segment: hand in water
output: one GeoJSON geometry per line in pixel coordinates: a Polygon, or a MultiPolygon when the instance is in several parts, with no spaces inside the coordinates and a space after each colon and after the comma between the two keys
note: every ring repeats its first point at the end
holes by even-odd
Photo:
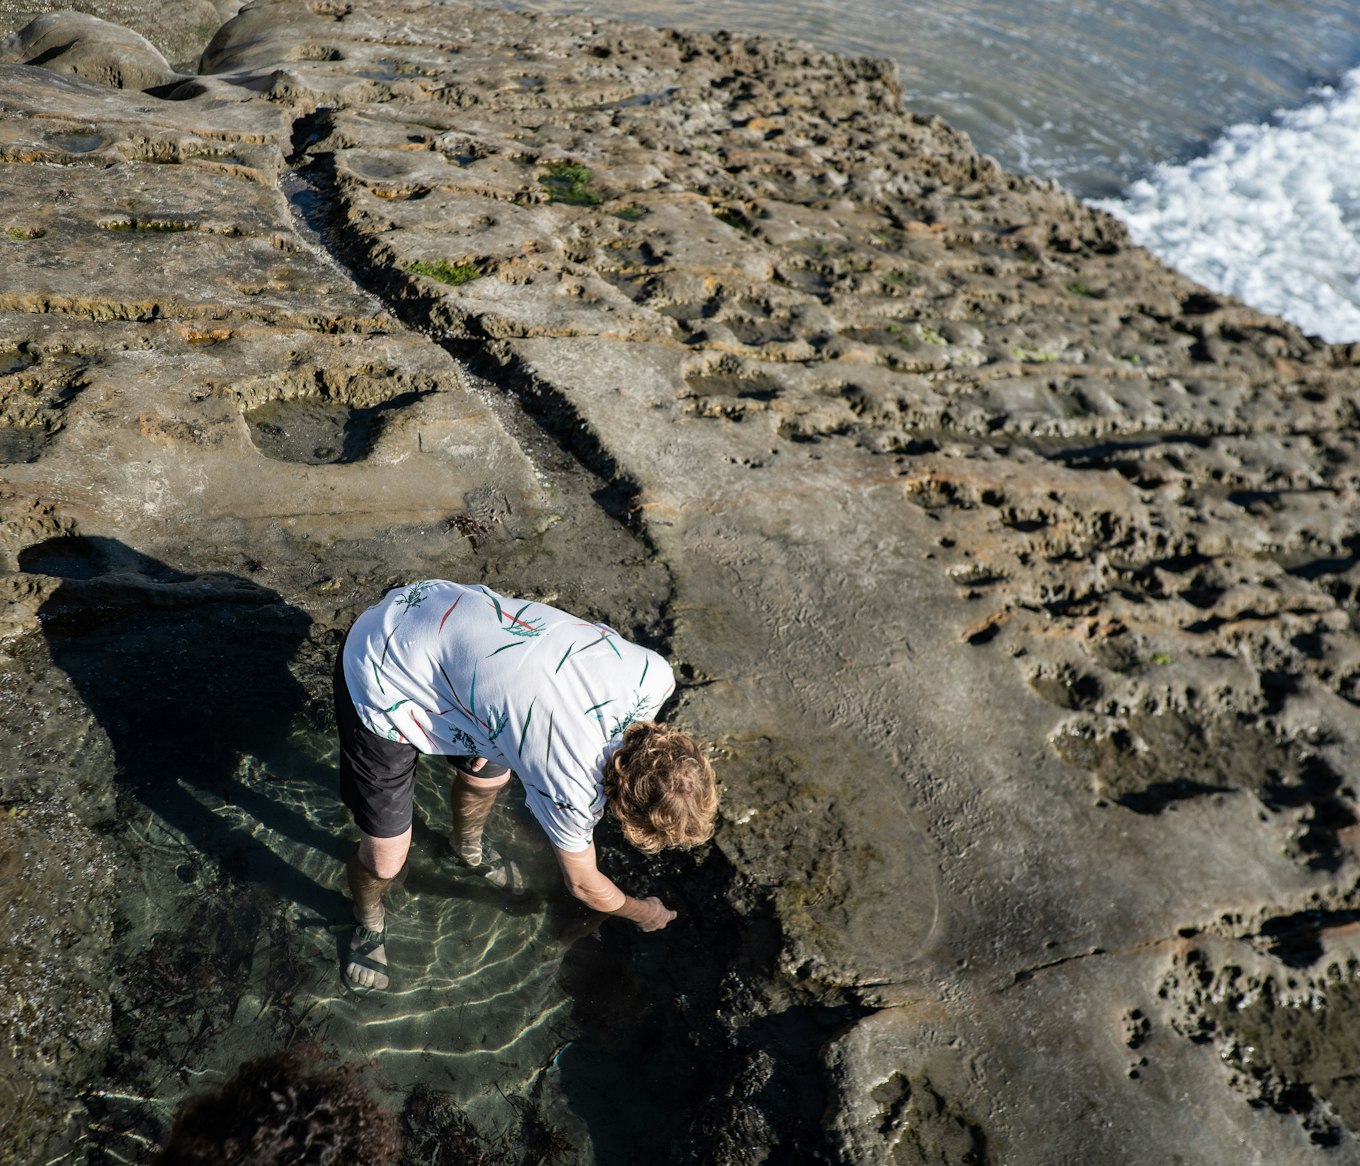
{"type": "Polygon", "coordinates": [[[677,913],[667,908],[658,897],[652,896],[640,901],[650,908],[648,916],[643,920],[638,921],[637,926],[642,930],[648,932],[661,930],[677,917],[677,913]]]}

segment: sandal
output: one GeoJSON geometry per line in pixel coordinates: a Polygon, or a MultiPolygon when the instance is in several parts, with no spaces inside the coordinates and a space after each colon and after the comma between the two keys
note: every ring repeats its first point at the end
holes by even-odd
{"type": "Polygon", "coordinates": [[[372,958],[373,953],[384,946],[386,941],[386,929],[374,930],[356,923],[350,942],[349,950],[342,969],[342,980],[348,988],[356,992],[385,991],[391,984],[387,962],[372,958]],[[348,971],[352,965],[380,974],[388,981],[380,985],[365,985],[352,982],[348,971]]]}
{"type": "Polygon", "coordinates": [[[524,897],[527,893],[522,874],[515,862],[498,851],[489,843],[483,840],[481,862],[473,863],[464,858],[450,845],[450,853],[455,862],[468,872],[484,878],[487,882],[517,899],[524,897]]]}

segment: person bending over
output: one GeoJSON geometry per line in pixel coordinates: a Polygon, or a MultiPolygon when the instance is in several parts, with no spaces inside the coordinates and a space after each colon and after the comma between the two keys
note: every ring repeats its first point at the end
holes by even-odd
{"type": "Polygon", "coordinates": [[[592,833],[608,805],[619,821],[625,838],[644,853],[697,845],[712,837],[718,801],[713,771],[702,748],[689,734],[652,719],[675,688],[671,667],[659,654],[631,643],[609,628],[540,603],[502,596],[485,586],[430,580],[395,588],[354,622],[336,662],[335,683],[342,797],[360,829],[360,843],[346,867],[356,921],[342,975],[350,987],[383,989],[389,985],[383,893],[405,864],[412,836],[414,773],[419,754],[443,755],[453,767],[451,858],[511,894],[524,893],[519,870],[482,836],[499,792],[515,773],[523,785],[527,807],[547,834],[569,891],[591,909],[630,920],[646,932],[662,929],[677,916],[659,898],[631,898],[598,869],[592,833]]]}

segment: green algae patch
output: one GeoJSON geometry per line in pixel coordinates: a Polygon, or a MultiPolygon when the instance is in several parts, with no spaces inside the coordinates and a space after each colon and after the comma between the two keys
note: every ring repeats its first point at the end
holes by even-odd
{"type": "Polygon", "coordinates": [[[549,166],[544,175],[539,178],[539,184],[547,190],[551,202],[577,206],[593,207],[602,204],[604,197],[589,188],[594,176],[588,167],[573,163],[562,163],[549,166]]]}
{"type": "Polygon", "coordinates": [[[407,264],[407,270],[450,286],[462,286],[479,278],[484,274],[475,263],[453,264],[443,260],[417,260],[407,264]]]}
{"type": "Polygon", "coordinates": [[[882,284],[887,291],[910,289],[918,284],[919,278],[915,273],[907,270],[898,269],[886,273],[882,278],[882,284]]]}
{"type": "Polygon", "coordinates": [[[1059,360],[1059,354],[1047,349],[1037,348],[1018,347],[1012,351],[1012,355],[1015,360],[1026,363],[1050,363],[1059,360]]]}
{"type": "Polygon", "coordinates": [[[10,226],[5,228],[3,232],[6,238],[15,241],[28,241],[41,238],[46,234],[46,229],[39,227],[10,226]]]}
{"type": "Polygon", "coordinates": [[[727,207],[715,211],[715,217],[728,226],[743,233],[749,234],[752,229],[752,224],[745,214],[739,209],[727,207]]]}

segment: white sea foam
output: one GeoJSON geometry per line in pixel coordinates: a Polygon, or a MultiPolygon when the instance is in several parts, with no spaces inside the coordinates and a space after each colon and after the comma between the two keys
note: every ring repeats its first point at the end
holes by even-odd
{"type": "Polygon", "coordinates": [[[1205,156],[1183,165],[1159,165],[1150,178],[1132,185],[1122,199],[1095,202],[1127,223],[1135,240],[1197,282],[1282,317],[1330,342],[1360,341],[1360,105],[1360,69],[1354,69],[1337,89],[1319,90],[1312,105],[1279,115],[1268,125],[1239,125],[1228,130],[1205,156]]]}

